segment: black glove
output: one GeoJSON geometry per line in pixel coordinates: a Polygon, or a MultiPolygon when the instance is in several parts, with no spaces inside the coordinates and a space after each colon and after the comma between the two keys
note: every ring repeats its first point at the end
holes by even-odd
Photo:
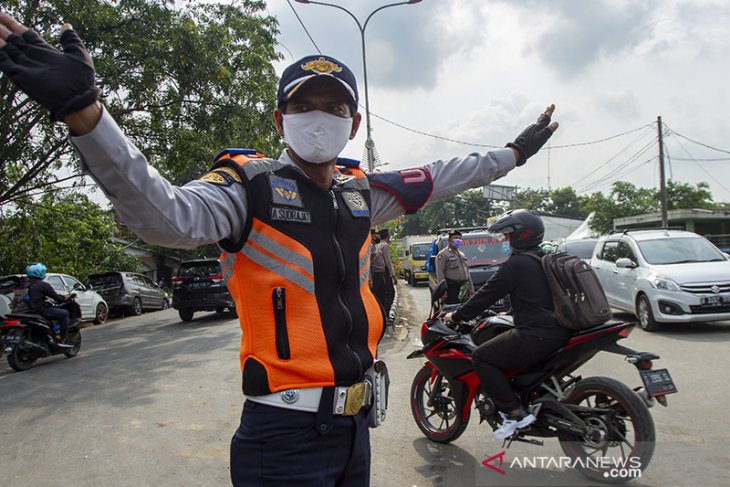
{"type": "Polygon", "coordinates": [[[531,125],[522,131],[515,141],[506,144],[507,147],[517,150],[520,156],[516,164],[518,166],[524,165],[527,159],[537,153],[539,150],[553,134],[551,130],[547,128],[552,118],[544,113],[538,117],[537,123],[531,125]]]}
{"type": "Polygon", "coordinates": [[[98,100],[100,91],[95,85],[95,72],[92,60],[76,32],[70,29],[63,32],[60,39],[63,53],[47,43],[34,31],[29,29],[21,35],[13,34],[6,39],[7,44],[0,50],[0,68],[18,88],[51,112],[51,120],[62,121],[65,117],[90,105],[98,100]]]}

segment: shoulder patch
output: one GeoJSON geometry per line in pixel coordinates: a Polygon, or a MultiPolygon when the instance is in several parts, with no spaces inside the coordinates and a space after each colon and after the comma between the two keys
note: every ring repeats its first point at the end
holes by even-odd
{"type": "Polygon", "coordinates": [[[234,169],[227,167],[220,167],[204,175],[199,179],[202,181],[221,186],[231,186],[234,182],[238,183],[242,182],[240,177],[234,169]]]}

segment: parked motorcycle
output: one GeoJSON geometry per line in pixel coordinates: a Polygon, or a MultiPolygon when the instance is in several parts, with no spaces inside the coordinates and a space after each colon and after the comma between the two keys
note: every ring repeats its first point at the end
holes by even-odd
{"type": "MultiPolygon", "coordinates": [[[[618,340],[628,337],[636,324],[614,321],[576,333],[564,347],[554,352],[536,365],[507,372],[515,392],[524,406],[537,418],[536,422],[505,440],[506,448],[514,441],[543,445],[542,441],[533,438],[557,438],[564,453],[571,461],[570,465],[592,480],[610,483],[624,483],[631,478],[610,475],[612,469],[646,469],[655,449],[655,429],[649,409],[657,402],[667,407],[666,395],[678,392],[667,369],[653,369],[653,362],[661,357],[653,353],[636,351],[618,344],[618,340]],[[573,373],[601,351],[624,355],[637,369],[644,385],[633,389],[618,380],[607,377],[582,377],[573,373]]],[[[493,314],[480,320],[448,326],[442,319],[446,312],[455,310],[456,306],[440,308],[438,299],[434,299],[431,317],[422,326],[422,348],[411,353],[408,358],[426,358],[425,364],[413,379],[410,398],[412,413],[419,428],[428,439],[440,443],[449,443],[457,439],[467,427],[472,404],[479,413],[480,423],[485,420],[494,431],[501,425],[501,419],[493,400],[483,391],[471,361],[471,356],[478,345],[514,327],[511,316],[493,314]]],[[[440,296],[445,290],[435,289],[434,296],[440,296]]]]}
{"type": "Polygon", "coordinates": [[[76,356],[80,350],[82,340],[80,330],[80,321],[81,311],[77,303],[72,299],[59,306],[69,310],[71,317],[71,324],[68,330],[67,343],[73,347],[60,346],[60,323],[52,322],[36,314],[26,313],[13,313],[3,318],[0,322],[0,356],[6,351],[8,364],[16,371],[24,371],[33,367],[39,358],[62,354],[70,358],[76,356]]]}

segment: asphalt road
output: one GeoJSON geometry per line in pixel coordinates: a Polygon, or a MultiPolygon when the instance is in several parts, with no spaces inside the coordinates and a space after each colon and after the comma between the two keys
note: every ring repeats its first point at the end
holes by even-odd
{"type": "MultiPolygon", "coordinates": [[[[668,397],[669,407],[656,406],[651,409],[656,429],[657,443],[653,459],[641,477],[632,481],[629,485],[662,487],[667,486],[705,487],[730,485],[730,424],[727,420],[726,406],[730,401],[730,390],[727,386],[726,372],[730,366],[730,322],[668,326],[658,333],[647,333],[637,328],[622,344],[641,351],[653,351],[662,357],[653,363],[655,368],[669,368],[680,392],[668,397]]],[[[393,485],[412,486],[485,486],[490,485],[533,486],[589,485],[584,478],[570,469],[548,468],[508,468],[509,462],[516,458],[553,457],[563,456],[556,439],[547,439],[543,447],[524,444],[512,444],[503,458],[506,475],[501,475],[483,466],[482,461],[503,451],[501,443],[493,440],[488,427],[472,420],[463,436],[450,445],[438,445],[427,441],[417,428],[410,414],[407,397],[411,379],[421,365],[412,359],[400,367],[391,365],[391,392],[398,396],[389,410],[390,417],[383,427],[373,433],[374,456],[385,472],[381,476],[374,467],[373,485],[385,487],[393,485]]],[[[632,387],[640,385],[640,379],[634,367],[617,355],[601,353],[577,371],[583,376],[608,376],[622,381],[632,387]]],[[[419,336],[419,327],[428,312],[428,288],[424,284],[415,289],[402,283],[399,287],[400,305],[413,311],[405,315],[410,322],[420,324],[412,328],[402,355],[414,349],[413,340],[419,336]]],[[[633,316],[619,314],[615,318],[633,322],[633,316]]]]}
{"type": "MultiPolygon", "coordinates": [[[[11,370],[3,359],[0,369],[0,485],[10,487],[74,485],[80,487],[117,486],[229,486],[228,461],[229,440],[237,426],[241,409],[240,375],[237,356],[240,333],[237,322],[212,314],[199,313],[191,324],[180,322],[174,309],[118,320],[82,331],[84,344],[77,358],[54,357],[40,360],[35,368],[19,374],[11,370]]],[[[669,367],[681,393],[669,397],[669,408],[655,407],[652,412],[657,428],[658,445],[651,464],[642,477],[631,483],[637,486],[730,486],[730,428],[724,408],[730,399],[723,372],[729,369],[730,323],[675,327],[653,335],[636,330],[625,342],[631,347],[661,354],[657,367],[669,367]]],[[[463,436],[451,445],[437,445],[425,440],[412,419],[408,399],[412,377],[422,365],[418,360],[406,360],[428,309],[427,287],[413,289],[401,282],[397,328],[381,343],[380,354],[388,362],[392,381],[388,418],[384,425],[372,431],[372,486],[378,486],[587,485],[576,472],[551,468],[509,469],[504,477],[482,466],[481,461],[503,450],[484,425],[470,424],[463,436]]],[[[608,375],[638,386],[638,373],[617,356],[602,354],[584,368],[584,375],[608,375]]],[[[556,440],[548,440],[544,447],[514,444],[505,455],[505,463],[516,457],[561,456],[556,440]]]]}

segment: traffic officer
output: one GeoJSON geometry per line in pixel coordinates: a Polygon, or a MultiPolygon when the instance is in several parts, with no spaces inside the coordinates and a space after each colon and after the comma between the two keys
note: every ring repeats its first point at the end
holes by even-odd
{"type": "Polygon", "coordinates": [[[462,243],[462,234],[457,230],[451,230],[448,235],[448,246],[438,253],[436,257],[436,269],[437,283],[445,279],[447,283],[447,295],[445,304],[458,304],[460,301],[459,297],[462,287],[467,286],[469,295],[474,294],[474,285],[468,269],[467,259],[464,253],[458,249],[462,243]]]}
{"type": "Polygon", "coordinates": [[[378,233],[378,241],[374,247],[371,260],[371,270],[373,282],[372,289],[382,306],[387,320],[389,319],[390,311],[395,295],[395,286],[397,283],[397,278],[392,261],[390,253],[389,229],[385,228],[378,233]]]}
{"type": "Polygon", "coordinates": [[[384,326],[383,312],[369,288],[370,227],[415,211],[429,201],[443,200],[469,188],[483,186],[504,175],[536,153],[558,127],[550,123],[553,104],[507,148],[398,171],[365,174],[354,161],[337,158],[358,129],[362,117],[357,111],[359,98],[355,77],[345,64],[325,55],[308,56],[287,67],[280,80],[274,117],[277,129],[289,147],[273,160],[247,150],[224,150],[216,159],[211,171],[198,180],[176,188],[158,173],[119,128],[98,99],[93,63],[80,38],[67,23],[61,28],[60,52],[8,15],[0,13],[0,68],[17,87],[50,111],[53,119],[67,123],[84,169],[102,189],[125,224],[147,242],[169,247],[192,248],[216,241],[223,250],[221,262],[228,287],[235,300],[242,332],[240,355],[244,401],[241,423],[231,442],[231,476],[234,485],[362,486],[370,484],[370,452],[365,374],[372,367],[384,326]]]}

